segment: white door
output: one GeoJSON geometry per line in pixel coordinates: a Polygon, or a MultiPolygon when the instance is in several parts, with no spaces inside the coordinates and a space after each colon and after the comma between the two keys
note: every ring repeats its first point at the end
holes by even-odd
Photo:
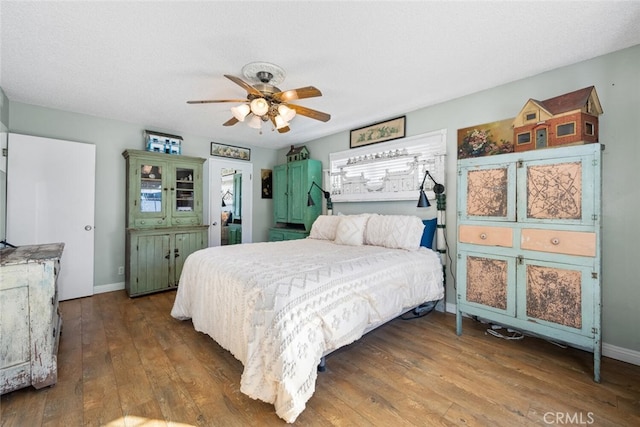
{"type": "Polygon", "coordinates": [[[229,225],[223,221],[223,211],[231,211],[231,204],[235,198],[225,191],[229,189],[229,182],[233,182],[232,175],[240,174],[242,183],[241,208],[240,218],[232,217],[232,221],[238,222],[240,219],[241,227],[242,243],[252,243],[252,216],[253,178],[253,164],[245,161],[231,160],[220,160],[216,158],[210,158],[205,165],[204,211],[205,222],[208,218],[209,232],[208,246],[219,246],[228,239],[229,231],[229,225]],[[223,199],[226,206],[222,206],[223,199]]]}
{"type": "Polygon", "coordinates": [[[94,228],[95,184],[95,145],[9,133],[7,175],[7,242],[17,246],[61,242],[65,243],[58,280],[59,300],[65,300],[92,295],[94,284],[94,228]]]}

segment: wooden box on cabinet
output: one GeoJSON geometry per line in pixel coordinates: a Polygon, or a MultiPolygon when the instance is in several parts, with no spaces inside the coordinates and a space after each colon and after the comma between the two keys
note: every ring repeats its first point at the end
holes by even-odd
{"type": "Polygon", "coordinates": [[[594,380],[600,381],[601,331],[601,260],[600,247],[601,217],[601,144],[584,145],[460,160],[458,166],[457,334],[461,334],[463,313],[571,345],[594,353],[594,380]]]}
{"type": "Polygon", "coordinates": [[[6,248],[1,250],[0,271],[0,338],[0,394],[8,392],[31,385],[37,389],[55,384],[57,380],[57,354],[62,322],[58,307],[57,277],[60,270],[60,260],[64,246],[62,243],[22,246],[18,248],[6,248]]]}
{"type": "Polygon", "coordinates": [[[126,255],[127,265],[125,272],[125,287],[130,297],[177,288],[184,262],[188,255],[200,249],[207,247],[207,226],[196,226],[192,227],[178,227],[162,229],[127,229],[126,255]]]}
{"type": "Polygon", "coordinates": [[[274,220],[284,228],[291,228],[295,229],[299,226],[308,233],[314,221],[321,213],[322,200],[320,196],[313,206],[307,206],[308,192],[313,182],[322,186],[322,165],[320,161],[311,159],[295,161],[275,166],[273,172],[273,192],[274,220]]]}

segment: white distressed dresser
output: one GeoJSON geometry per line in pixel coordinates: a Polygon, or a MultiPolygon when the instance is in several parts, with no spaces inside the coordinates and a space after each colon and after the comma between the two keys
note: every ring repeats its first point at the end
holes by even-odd
{"type": "Polygon", "coordinates": [[[64,246],[63,242],[39,245],[30,245],[0,250],[0,395],[8,392],[31,385],[37,389],[55,384],[57,380],[57,354],[62,322],[58,307],[58,296],[56,280],[60,270],[60,260],[64,246]]]}

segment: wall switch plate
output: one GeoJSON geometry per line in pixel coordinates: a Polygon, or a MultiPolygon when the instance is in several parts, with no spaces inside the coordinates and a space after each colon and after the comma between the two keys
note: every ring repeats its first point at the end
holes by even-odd
{"type": "Polygon", "coordinates": [[[125,267],[121,266],[119,267],[118,268],[118,275],[123,275],[124,273],[124,268],[125,267]]]}

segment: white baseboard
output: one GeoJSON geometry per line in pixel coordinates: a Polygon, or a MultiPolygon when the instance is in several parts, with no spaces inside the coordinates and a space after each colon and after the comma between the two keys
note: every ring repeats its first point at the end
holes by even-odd
{"type": "Polygon", "coordinates": [[[602,346],[602,355],[614,359],[628,363],[640,366],[640,352],[612,345],[613,344],[603,343],[602,346]]]}
{"type": "Polygon", "coordinates": [[[120,282],[116,283],[102,285],[94,286],[94,294],[98,294],[103,293],[125,289],[125,283],[123,282],[120,282]]]}
{"type": "MultiPolygon", "coordinates": [[[[607,357],[628,363],[640,366],[640,352],[620,347],[606,343],[602,343],[602,355],[607,357]]],[[[456,313],[456,304],[447,302],[446,305],[446,311],[449,313],[456,313]]]]}

